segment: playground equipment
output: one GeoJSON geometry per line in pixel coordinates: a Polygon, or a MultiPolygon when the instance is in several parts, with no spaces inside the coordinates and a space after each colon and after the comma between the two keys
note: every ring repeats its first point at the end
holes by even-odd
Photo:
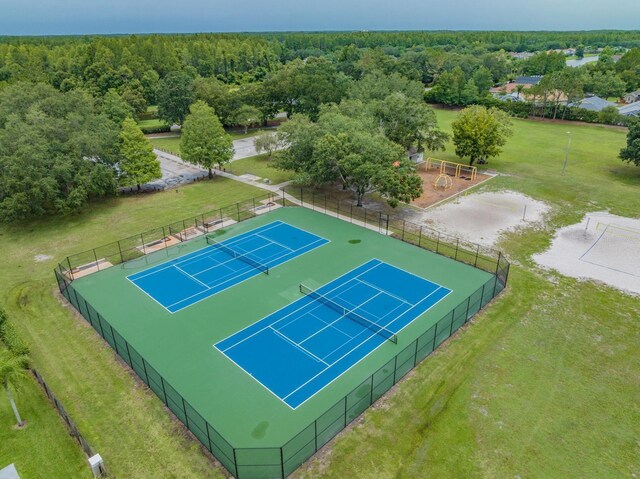
{"type": "Polygon", "coordinates": [[[426,171],[433,169],[439,169],[441,175],[451,176],[457,178],[467,179],[472,181],[476,179],[477,175],[477,168],[475,167],[459,163],[442,160],[431,158],[427,158],[423,164],[426,171]]]}
{"type": "Polygon", "coordinates": [[[442,173],[440,173],[435,180],[433,185],[435,189],[442,188],[443,190],[447,190],[451,188],[453,184],[451,177],[449,175],[442,173]]]}

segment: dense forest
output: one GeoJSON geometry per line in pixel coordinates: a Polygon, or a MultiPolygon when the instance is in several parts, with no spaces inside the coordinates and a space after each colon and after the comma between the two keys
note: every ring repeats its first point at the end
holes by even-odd
{"type": "MultiPolygon", "coordinates": [[[[439,145],[439,130],[424,101],[454,105],[481,104],[502,109],[519,116],[539,115],[621,124],[623,120],[615,109],[602,115],[567,106],[590,92],[610,99],[640,89],[640,31],[596,31],[592,32],[355,32],[96,36],[58,37],[0,37],[0,219],[6,220],[77,211],[93,198],[115,193],[125,183],[122,131],[125,119],[145,117],[149,106],[157,105],[161,131],[175,123],[183,124],[193,104],[200,101],[212,109],[225,127],[267,121],[280,112],[304,116],[297,124],[301,131],[313,131],[344,151],[359,151],[360,143],[342,138],[330,122],[341,123],[362,141],[376,143],[400,162],[402,151],[439,145]],[[501,102],[490,97],[488,90],[520,75],[545,75],[542,81],[528,92],[533,101],[523,103],[501,102]],[[581,68],[567,68],[564,47],[599,54],[599,60],[581,68]],[[403,132],[391,127],[411,117],[403,132]],[[518,58],[514,52],[537,52],[532,56],[518,58]],[[406,112],[405,118],[393,118],[397,112],[406,112]],[[379,125],[388,123],[380,137],[379,125]]],[[[377,179],[383,189],[396,191],[396,198],[403,199],[399,170],[377,179]]],[[[305,146],[306,159],[313,164],[329,150],[328,145],[305,146]]],[[[347,166],[329,165],[316,175],[320,178],[330,170],[347,172],[347,166]]],[[[128,138],[139,141],[132,122],[128,122],[128,138]]],[[[287,166],[295,170],[294,159],[290,154],[287,166]]],[[[141,184],[129,174],[129,184],[141,184]]],[[[289,145],[296,132],[290,131],[289,145]]]]}

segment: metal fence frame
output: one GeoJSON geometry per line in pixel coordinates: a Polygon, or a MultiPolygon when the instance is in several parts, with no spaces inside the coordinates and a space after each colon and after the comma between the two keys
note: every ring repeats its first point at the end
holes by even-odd
{"type": "MultiPolygon", "coordinates": [[[[468,321],[506,287],[510,264],[501,253],[476,245],[469,249],[468,244],[458,240],[453,244],[446,241],[450,236],[382,214],[336,201],[335,205],[328,197],[322,195],[321,208],[317,207],[314,194],[312,204],[305,203],[301,194],[299,204],[366,227],[490,272],[492,276],[487,282],[414,340],[387,363],[367,378],[309,425],[280,447],[260,448],[235,448],[214,428],[152,367],[96,309],[73,288],[73,265],[88,257],[86,252],[68,257],[54,271],[60,292],[146,384],[232,475],[240,479],[265,478],[285,478],[306,461],[383,395],[420,362],[468,321]]],[[[125,262],[125,253],[145,245],[144,233],[90,251],[99,270],[98,251],[118,248],[116,257],[125,262]],[[140,238],[132,248],[131,238],[140,238]]],[[[238,222],[256,215],[256,198],[214,211],[222,221],[225,215],[234,214],[238,222]]],[[[205,225],[210,212],[182,221],[184,232],[192,221],[194,226],[205,225]]],[[[269,202],[276,201],[283,206],[296,203],[287,200],[284,191],[282,197],[267,195],[269,202]]],[[[171,228],[166,226],[151,231],[173,234],[171,228]]]]}

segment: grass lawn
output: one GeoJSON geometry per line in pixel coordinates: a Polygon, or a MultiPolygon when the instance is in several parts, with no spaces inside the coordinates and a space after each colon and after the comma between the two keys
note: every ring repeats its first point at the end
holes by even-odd
{"type": "Polygon", "coordinates": [[[138,120],[138,126],[141,128],[157,128],[166,126],[165,122],[159,119],[155,118],[151,119],[138,120]]]}
{"type": "MultiPolygon", "coordinates": [[[[513,261],[509,289],[451,343],[419,366],[410,379],[376,410],[368,412],[361,423],[335,441],[332,452],[294,476],[308,478],[417,478],[466,477],[607,478],[630,477],[640,474],[640,424],[639,339],[640,299],[604,286],[541,271],[534,266],[529,256],[546,248],[555,229],[574,222],[585,212],[608,208],[614,214],[637,217],[640,211],[640,169],[624,164],[616,157],[625,140],[625,132],[605,127],[514,120],[514,134],[500,158],[491,160],[487,167],[505,174],[486,184],[485,188],[518,190],[554,206],[547,227],[510,234],[500,245],[513,261]],[[560,175],[567,143],[567,130],[574,136],[566,176],[560,175]]],[[[457,112],[436,110],[440,125],[448,132],[457,112]]],[[[437,152],[431,156],[457,161],[451,143],[445,153],[437,152]]]]}
{"type": "Polygon", "coordinates": [[[295,173],[288,171],[283,171],[275,168],[270,160],[268,160],[268,156],[266,154],[233,161],[227,168],[228,171],[236,175],[240,175],[248,173],[264,178],[268,178],[272,184],[279,184],[293,179],[295,173]]]}
{"type": "Polygon", "coordinates": [[[62,420],[52,406],[35,380],[30,376],[22,382],[19,392],[15,393],[16,404],[23,419],[27,421],[27,426],[19,431],[14,428],[15,419],[9,403],[3,390],[0,394],[0,469],[14,462],[20,475],[25,478],[50,477],[59,477],[88,478],[92,477],[85,456],[75,441],[68,433],[62,420]]]}
{"type": "MultiPolygon", "coordinates": [[[[311,466],[293,475],[308,478],[467,478],[522,477],[616,478],[640,476],[640,402],[639,299],[591,282],[581,282],[535,268],[529,256],[546,248],[555,229],[574,222],[585,212],[605,209],[624,216],[637,216],[640,211],[640,168],[628,166],[615,157],[625,140],[625,131],[598,126],[514,120],[514,133],[503,154],[486,166],[504,174],[487,183],[485,188],[518,190],[554,207],[546,226],[508,235],[500,245],[513,262],[509,289],[465,330],[417,368],[395,391],[334,442],[330,453],[312,461],[311,466]],[[572,134],[572,147],[566,175],[560,176],[569,130],[572,134]]],[[[0,228],[0,246],[6,259],[0,275],[3,292],[2,301],[17,327],[32,346],[34,360],[92,444],[102,453],[108,467],[118,477],[221,477],[194,441],[181,436],[156,397],[140,388],[94,331],[57,301],[52,270],[57,259],[79,250],[259,193],[247,186],[220,179],[163,193],[120,198],[100,203],[79,216],[0,228]],[[50,254],[56,259],[36,264],[35,254],[50,254]]],[[[456,112],[436,111],[441,125],[448,132],[456,112]]],[[[432,156],[455,161],[452,145],[432,156]]],[[[45,477],[71,477],[68,473],[54,471],[45,477]]],[[[58,460],[74,462],[69,453],[60,453],[58,460]]],[[[46,466],[49,460],[34,457],[34,465],[46,466]]]]}
{"type": "MultiPolygon", "coordinates": [[[[169,416],[161,402],[138,383],[89,325],[63,305],[55,294],[52,268],[64,256],[187,216],[262,194],[261,190],[230,180],[220,178],[167,192],[116,198],[95,204],[81,215],[38,221],[28,225],[0,226],[0,248],[5,259],[0,274],[0,282],[3,286],[0,301],[21,334],[31,345],[33,361],[95,449],[101,453],[109,470],[117,477],[154,478],[162,477],[207,478],[222,477],[196,441],[187,438],[169,416]],[[54,258],[44,262],[34,261],[35,254],[47,254],[54,258]]],[[[74,448],[62,426],[54,427],[58,419],[44,399],[37,400],[37,390],[33,386],[25,389],[24,414],[33,424],[26,431],[6,432],[9,411],[0,397],[0,457],[5,463],[30,456],[29,471],[41,471],[24,477],[62,478],[83,477],[77,471],[82,458],[80,448],[74,448]],[[55,451],[45,451],[47,437],[55,444],[55,451]],[[38,426],[39,416],[51,424],[38,426]],[[23,432],[34,437],[19,439],[23,432]],[[5,443],[8,433],[12,443],[5,443]]]]}
{"type": "Polygon", "coordinates": [[[153,147],[163,150],[167,151],[176,155],[180,155],[180,136],[170,136],[168,137],[150,137],[149,139],[153,147]]]}

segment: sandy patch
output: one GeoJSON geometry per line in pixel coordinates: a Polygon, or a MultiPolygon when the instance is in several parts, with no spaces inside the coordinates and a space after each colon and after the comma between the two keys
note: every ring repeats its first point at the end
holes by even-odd
{"type": "Polygon", "coordinates": [[[546,252],[532,256],[534,260],[542,266],[553,269],[564,275],[581,279],[592,279],[635,294],[640,294],[640,220],[613,215],[606,212],[595,212],[586,214],[580,223],[568,226],[557,231],[550,248],[546,252]]]}
{"type": "Polygon", "coordinates": [[[34,261],[37,262],[42,262],[47,261],[53,259],[53,256],[48,255],[44,254],[38,254],[34,256],[34,261]]]}
{"type": "Polygon", "coordinates": [[[485,192],[460,196],[455,200],[428,210],[423,214],[423,221],[430,226],[466,240],[472,242],[487,246],[494,246],[503,233],[543,222],[545,214],[551,209],[544,202],[538,201],[519,193],[508,191],[500,192],[485,192]]]}

